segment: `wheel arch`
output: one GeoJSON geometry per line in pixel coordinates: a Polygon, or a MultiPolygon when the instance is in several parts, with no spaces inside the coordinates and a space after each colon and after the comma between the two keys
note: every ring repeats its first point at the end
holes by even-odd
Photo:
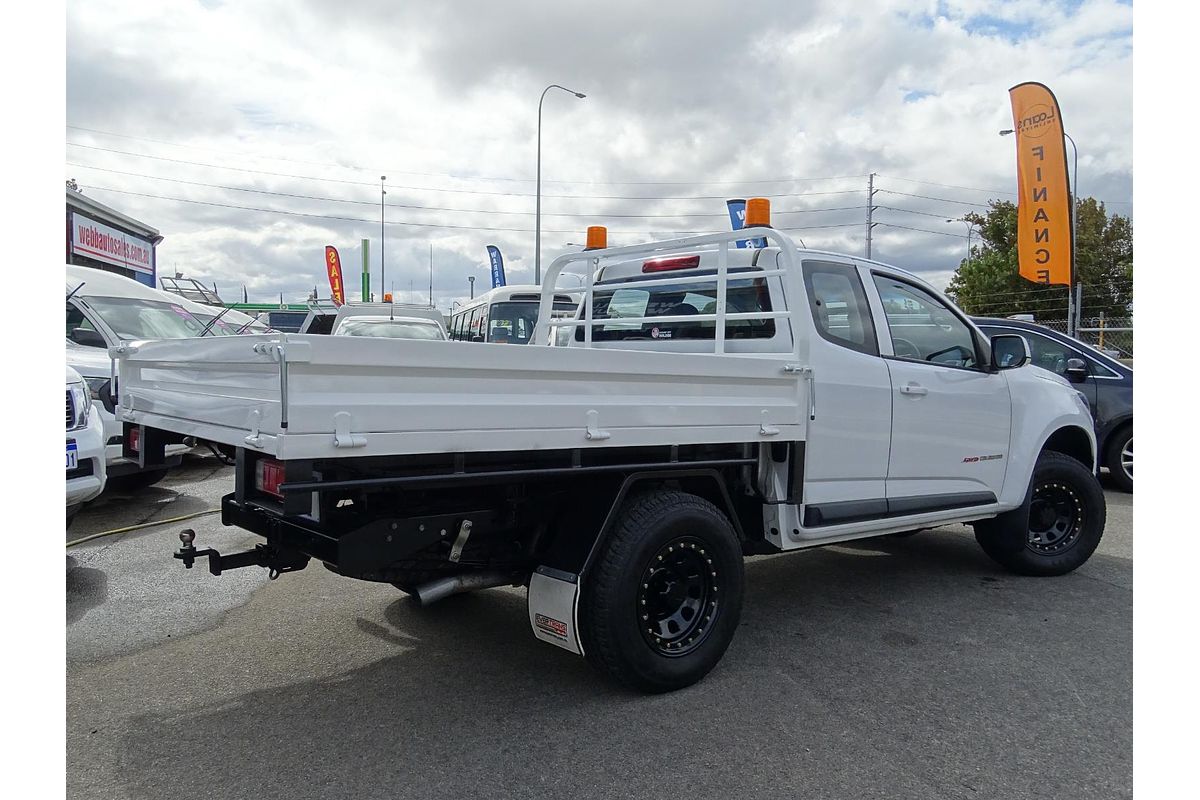
{"type": "Polygon", "coordinates": [[[554,568],[583,576],[594,561],[596,554],[614,526],[621,509],[628,498],[637,492],[657,488],[670,488],[696,495],[710,502],[728,519],[740,541],[746,542],[747,536],[727,486],[725,477],[719,470],[707,468],[680,469],[676,470],[657,470],[627,474],[609,500],[604,500],[602,513],[594,515],[592,524],[584,524],[578,533],[584,535],[582,541],[576,536],[556,537],[561,540],[573,540],[573,546],[545,553],[543,563],[554,568]]]}
{"type": "Polygon", "coordinates": [[[1087,466],[1095,473],[1096,467],[1097,449],[1093,434],[1078,425],[1066,425],[1058,428],[1049,435],[1043,444],[1039,452],[1052,451],[1071,457],[1087,466]]]}

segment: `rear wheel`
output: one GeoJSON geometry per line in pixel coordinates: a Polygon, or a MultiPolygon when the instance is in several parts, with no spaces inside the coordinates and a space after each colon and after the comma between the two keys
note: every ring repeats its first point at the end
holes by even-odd
{"type": "Polygon", "coordinates": [[[1133,430],[1131,425],[1111,436],[1105,448],[1104,464],[1108,469],[1112,483],[1122,491],[1133,492],[1133,430]]]}
{"type": "Polygon", "coordinates": [[[1019,574],[1035,576],[1061,575],[1076,569],[1088,560],[1100,542],[1106,521],[1106,507],[1102,490],[1096,476],[1081,463],[1061,453],[1046,451],[1038,459],[1024,503],[1021,507],[992,519],[975,523],[975,535],[982,549],[998,563],[1019,574]]]}
{"type": "Polygon", "coordinates": [[[590,663],[627,685],[645,692],[665,692],[689,686],[704,677],[719,661],[731,641],[739,621],[743,590],[743,563],[740,543],[728,519],[711,502],[681,491],[661,490],[637,495],[627,501],[584,584],[579,623],[584,651],[590,663]]]}

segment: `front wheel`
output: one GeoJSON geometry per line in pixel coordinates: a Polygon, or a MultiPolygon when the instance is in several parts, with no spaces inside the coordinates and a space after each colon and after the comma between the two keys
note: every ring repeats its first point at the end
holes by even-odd
{"type": "Polygon", "coordinates": [[[1039,455],[1025,500],[1021,507],[993,518],[975,523],[976,539],[984,551],[999,564],[1018,574],[1034,576],[1050,576],[1068,573],[1086,562],[1101,541],[1106,520],[1106,507],[1102,489],[1095,475],[1079,461],[1057,452],[1047,451],[1039,455]]]}
{"type": "Polygon", "coordinates": [[[584,584],[579,623],[583,649],[590,663],[623,683],[641,691],[659,693],[683,688],[700,680],[716,665],[732,640],[739,621],[743,594],[743,566],[741,545],[727,517],[708,501],[681,491],[659,490],[634,496],[626,502],[584,584]]]}

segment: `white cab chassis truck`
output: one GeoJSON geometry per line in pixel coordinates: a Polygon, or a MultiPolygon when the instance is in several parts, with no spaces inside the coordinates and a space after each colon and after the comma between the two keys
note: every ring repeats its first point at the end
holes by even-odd
{"type": "Polygon", "coordinates": [[[175,555],[188,566],[205,557],[211,573],[256,564],[278,575],[317,562],[345,577],[391,583],[423,605],[457,592],[507,585],[528,586],[528,617],[535,637],[585,657],[603,671],[639,690],[657,693],[691,685],[713,669],[734,636],[743,603],[743,557],[969,522],[982,549],[999,564],[1022,575],[1059,576],[1086,562],[1102,537],[1106,506],[1095,473],[1095,441],[1087,404],[1064,379],[1026,365],[1029,347],[1019,335],[987,338],[945,298],[913,274],[862,258],[801,249],[774,228],[757,229],[564,255],[545,275],[536,341],[545,345],[562,325],[571,331],[567,347],[526,347],[282,334],[132,343],[112,350],[120,360],[119,415],[140,430],[141,459],[153,461],[174,438],[192,436],[237,447],[236,485],[222,501],[222,520],[264,537],[253,551],[231,554],[196,548],[189,530],[175,555]],[[566,320],[551,315],[556,278],[572,262],[587,272],[579,314],[566,320]],[[765,238],[765,249],[738,249],[736,240],[765,238]]]}

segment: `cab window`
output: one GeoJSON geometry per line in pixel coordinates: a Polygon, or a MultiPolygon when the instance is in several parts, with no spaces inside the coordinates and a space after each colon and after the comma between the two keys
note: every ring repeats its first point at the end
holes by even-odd
{"type": "Polygon", "coordinates": [[[876,272],[874,279],[884,310],[895,357],[904,360],[924,362],[962,368],[979,368],[979,362],[975,339],[969,326],[949,309],[948,305],[923,289],[876,272]]]}
{"type": "Polygon", "coordinates": [[[878,355],[878,346],[869,308],[864,290],[856,269],[852,265],[829,262],[804,261],[803,275],[811,313],[819,335],[832,343],[871,355],[878,355]]]}

